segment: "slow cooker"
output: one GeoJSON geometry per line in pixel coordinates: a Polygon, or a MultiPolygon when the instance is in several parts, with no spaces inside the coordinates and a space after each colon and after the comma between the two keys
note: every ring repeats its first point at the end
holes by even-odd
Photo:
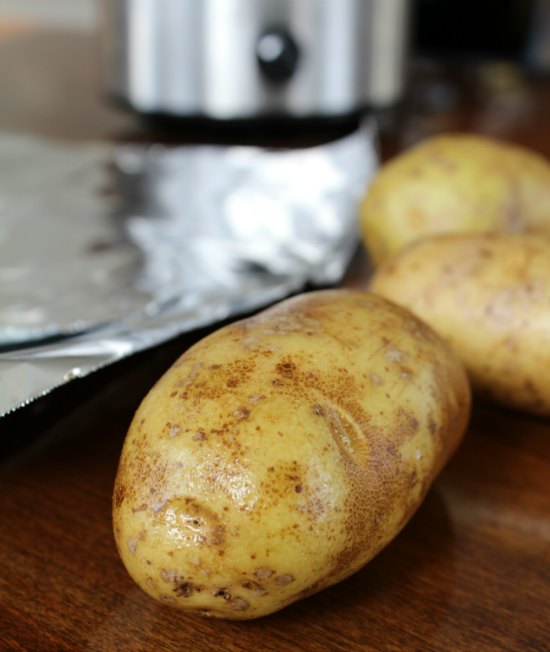
{"type": "Polygon", "coordinates": [[[398,100],[403,84],[403,66],[407,44],[408,0],[102,0],[102,49],[106,88],[111,96],[141,114],[207,118],[218,120],[249,120],[259,118],[327,118],[351,115],[372,107],[384,107],[398,100]]]}

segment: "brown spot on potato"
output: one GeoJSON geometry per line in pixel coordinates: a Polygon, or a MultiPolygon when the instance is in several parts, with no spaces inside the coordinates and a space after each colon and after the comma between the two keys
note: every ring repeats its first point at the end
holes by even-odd
{"type": "Polygon", "coordinates": [[[113,501],[116,508],[119,508],[122,504],[124,500],[125,496],[125,487],[123,483],[118,481],[115,488],[113,501]]]}
{"type": "Polygon", "coordinates": [[[131,510],[133,514],[145,511],[146,510],[148,506],[146,503],[143,503],[138,506],[139,507],[133,508],[131,510]]]}
{"type": "Polygon", "coordinates": [[[233,412],[233,415],[236,419],[241,420],[245,420],[249,418],[250,414],[250,409],[245,406],[242,406],[233,412]]]}
{"type": "Polygon", "coordinates": [[[192,439],[195,441],[205,441],[207,438],[207,436],[204,430],[205,429],[199,428],[197,432],[193,435],[192,439]]]}
{"type": "Polygon", "coordinates": [[[280,362],[276,365],[276,369],[277,373],[278,373],[284,377],[289,379],[294,377],[296,370],[296,365],[292,361],[288,359],[284,359],[284,360],[280,362]]]}
{"type": "Polygon", "coordinates": [[[280,586],[284,586],[289,584],[295,581],[295,579],[293,575],[288,573],[288,574],[281,575],[275,578],[275,583],[280,586]]]}
{"type": "Polygon", "coordinates": [[[226,588],[217,588],[219,589],[215,589],[212,593],[214,597],[220,597],[227,601],[231,600],[231,595],[227,590],[226,588]]]}
{"type": "Polygon", "coordinates": [[[199,593],[202,589],[202,587],[198,585],[194,585],[193,583],[186,581],[175,584],[174,591],[177,596],[186,598],[191,596],[195,591],[199,593]]]}
{"type": "Polygon", "coordinates": [[[173,536],[177,536],[180,541],[187,545],[200,546],[209,546],[218,547],[225,544],[225,528],[217,514],[208,507],[202,504],[191,497],[185,497],[164,501],[162,508],[158,510],[158,518],[162,520],[166,527],[170,528],[173,536]]]}
{"type": "Polygon", "coordinates": [[[268,592],[263,585],[257,582],[250,581],[246,581],[242,583],[242,587],[246,590],[250,591],[257,595],[267,595],[268,592]]]}

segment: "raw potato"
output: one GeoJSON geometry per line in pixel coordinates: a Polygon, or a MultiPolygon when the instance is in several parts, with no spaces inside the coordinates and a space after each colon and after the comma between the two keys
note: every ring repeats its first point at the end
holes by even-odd
{"type": "Polygon", "coordinates": [[[412,241],[438,233],[481,233],[498,231],[513,232],[550,232],[550,165],[546,159],[531,151],[511,144],[473,135],[454,134],[432,138],[394,158],[382,168],[369,187],[361,208],[360,223],[364,243],[376,266],[412,241]]]}
{"type": "Polygon", "coordinates": [[[471,377],[473,386],[478,392],[504,404],[535,414],[550,416],[550,236],[528,234],[493,234],[489,235],[450,235],[436,237],[413,244],[377,270],[369,286],[373,291],[407,307],[429,324],[447,340],[460,356],[471,377]]]}
{"type": "Polygon", "coordinates": [[[463,367],[445,343],[422,322],[405,310],[366,292],[324,291],[293,298],[252,318],[227,326],[204,339],[185,353],[151,390],[135,415],[124,446],[114,492],[114,530],[119,552],[131,576],[151,597],[203,615],[233,619],[248,619],[268,614],[335,583],[358,570],[397,534],[420,504],[434,478],[459,443],[469,415],[470,389],[463,367]]]}

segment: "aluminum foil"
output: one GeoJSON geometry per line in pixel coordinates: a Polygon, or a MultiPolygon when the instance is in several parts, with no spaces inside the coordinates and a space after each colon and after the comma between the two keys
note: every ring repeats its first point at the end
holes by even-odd
{"type": "Polygon", "coordinates": [[[19,135],[0,134],[0,417],[25,405],[61,385],[184,332],[259,308],[302,289],[306,284],[329,285],[340,281],[357,244],[357,205],[378,165],[372,124],[366,124],[352,134],[324,145],[301,149],[266,149],[248,146],[210,146],[114,145],[103,143],[68,144],[19,135]]]}

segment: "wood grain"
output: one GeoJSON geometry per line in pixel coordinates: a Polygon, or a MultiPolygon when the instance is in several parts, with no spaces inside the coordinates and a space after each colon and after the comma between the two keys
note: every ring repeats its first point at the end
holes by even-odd
{"type": "MultiPolygon", "coordinates": [[[[167,343],[74,384],[21,412],[0,421],[0,603],[0,652],[156,651],[346,651],[544,651],[550,649],[550,423],[478,404],[465,442],[436,483],[421,508],[398,537],[363,570],[342,583],[271,616],[251,622],[234,623],[201,619],[155,603],[130,580],[117,555],[111,529],[111,492],[123,438],[132,415],[143,395],[164,369],[202,332],[167,343]]],[[[52,96],[71,79],[87,98],[93,97],[94,77],[78,76],[79,62],[89,62],[90,44],[82,36],[47,35],[3,43],[0,50],[0,127],[75,137],[94,137],[134,128],[134,122],[98,102],[84,110],[75,98],[75,115],[67,122],[68,100],[52,96]],[[37,88],[21,91],[21,79],[33,80],[46,75],[37,88]],[[44,96],[45,114],[39,110],[44,96]]],[[[415,72],[408,104],[382,118],[385,155],[425,133],[451,127],[487,132],[496,100],[470,75],[437,69],[415,72]],[[431,83],[455,89],[451,104],[441,106],[425,95],[431,83]]],[[[549,154],[550,80],[518,78],[514,90],[523,97],[509,98],[499,123],[503,136],[549,154]]],[[[369,272],[365,258],[359,252],[345,282],[360,287],[369,272]]]]}

